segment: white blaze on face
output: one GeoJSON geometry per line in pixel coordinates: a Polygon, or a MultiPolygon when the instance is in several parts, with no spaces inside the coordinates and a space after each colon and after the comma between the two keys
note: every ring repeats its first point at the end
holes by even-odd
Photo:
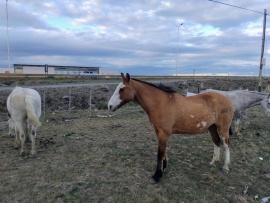
{"type": "Polygon", "coordinates": [[[125,85],[121,82],[117,87],[114,93],[110,99],[108,103],[108,110],[112,110],[113,111],[117,109],[121,102],[120,95],[119,93],[120,89],[125,87],[125,85]]]}

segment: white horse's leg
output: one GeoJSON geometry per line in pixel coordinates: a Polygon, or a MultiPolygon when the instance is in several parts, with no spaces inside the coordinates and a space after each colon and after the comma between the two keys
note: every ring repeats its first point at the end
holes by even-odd
{"type": "Polygon", "coordinates": [[[20,133],[18,129],[16,127],[15,130],[15,137],[14,148],[17,149],[19,148],[20,140],[20,133]]]}
{"type": "Polygon", "coordinates": [[[215,163],[219,161],[220,157],[220,147],[218,146],[214,143],[214,152],[212,160],[210,163],[210,165],[215,165],[215,163]]]}
{"type": "Polygon", "coordinates": [[[24,153],[25,136],[25,124],[21,122],[16,122],[16,129],[18,132],[19,136],[18,136],[20,140],[21,146],[20,155],[23,155],[24,153]]]}
{"type": "Polygon", "coordinates": [[[20,132],[20,138],[21,146],[20,155],[23,155],[24,154],[24,150],[25,138],[25,134],[22,132],[20,132]]]}
{"type": "Polygon", "coordinates": [[[31,155],[36,155],[35,141],[36,135],[36,129],[33,125],[31,131],[29,134],[31,141],[31,155]]]}
{"type": "Polygon", "coordinates": [[[250,120],[246,113],[246,111],[244,112],[243,113],[241,117],[242,119],[241,120],[243,124],[242,123],[242,128],[241,129],[245,130],[248,126],[250,124],[250,120]]]}
{"type": "Polygon", "coordinates": [[[230,150],[228,145],[225,141],[225,138],[221,138],[223,139],[223,143],[225,151],[225,160],[224,164],[223,169],[225,172],[229,172],[229,170],[228,166],[230,163],[230,150]]]}
{"type": "Polygon", "coordinates": [[[240,122],[240,118],[237,118],[235,122],[235,133],[236,135],[240,135],[240,126],[239,128],[240,122]]]}

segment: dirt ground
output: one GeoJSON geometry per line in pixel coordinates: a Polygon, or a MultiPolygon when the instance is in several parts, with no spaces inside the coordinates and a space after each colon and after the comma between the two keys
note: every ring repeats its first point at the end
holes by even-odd
{"type": "MultiPolygon", "coordinates": [[[[247,129],[239,136],[231,136],[231,162],[229,175],[222,173],[220,169],[224,161],[224,156],[214,168],[209,166],[213,153],[213,146],[210,135],[206,133],[194,136],[182,135],[173,135],[168,144],[168,152],[169,162],[168,169],[160,183],[154,185],[149,183],[149,178],[153,175],[156,164],[157,141],[156,136],[147,116],[139,106],[133,103],[125,106],[112,114],[106,110],[106,104],[114,90],[116,85],[98,85],[94,87],[71,87],[71,112],[68,111],[69,101],[69,88],[37,88],[46,104],[41,119],[42,125],[37,131],[36,145],[38,153],[36,157],[29,156],[30,142],[26,143],[27,156],[19,156],[19,150],[13,148],[14,138],[8,136],[8,127],[6,121],[6,114],[5,101],[11,90],[0,90],[0,134],[0,202],[124,202],[220,202],[259,202],[263,197],[270,196],[270,143],[269,126],[270,118],[258,107],[252,108],[248,112],[251,122],[247,129]],[[91,94],[92,110],[90,115],[89,108],[89,98],[91,94]]],[[[186,89],[192,92],[205,88],[212,88],[225,90],[234,89],[243,89],[256,90],[258,82],[249,80],[237,81],[228,80],[220,81],[213,80],[205,81],[190,81],[167,82],[166,85],[174,87],[179,93],[184,94],[186,89]]]]}

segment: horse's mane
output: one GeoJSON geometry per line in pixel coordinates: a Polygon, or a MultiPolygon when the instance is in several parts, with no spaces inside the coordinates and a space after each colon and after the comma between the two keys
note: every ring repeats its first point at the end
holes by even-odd
{"type": "Polygon", "coordinates": [[[154,85],[156,84],[149,83],[145,81],[140,80],[132,78],[132,80],[133,80],[146,84],[161,90],[168,93],[176,93],[176,92],[172,87],[166,86],[161,83],[158,85],[154,85]]]}

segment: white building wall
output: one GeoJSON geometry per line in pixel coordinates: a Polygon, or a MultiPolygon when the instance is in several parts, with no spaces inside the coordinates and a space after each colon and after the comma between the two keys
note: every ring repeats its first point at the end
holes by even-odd
{"type": "MultiPolygon", "coordinates": [[[[38,67],[28,66],[24,66],[23,69],[23,74],[45,74],[45,67],[38,67]]],[[[55,71],[53,67],[48,67],[48,74],[55,74],[55,71]]]]}
{"type": "Polygon", "coordinates": [[[14,68],[0,68],[0,73],[9,73],[13,74],[14,72],[14,68]]]}
{"type": "Polygon", "coordinates": [[[117,71],[111,70],[100,70],[100,75],[117,75],[118,74],[117,71]]]}

